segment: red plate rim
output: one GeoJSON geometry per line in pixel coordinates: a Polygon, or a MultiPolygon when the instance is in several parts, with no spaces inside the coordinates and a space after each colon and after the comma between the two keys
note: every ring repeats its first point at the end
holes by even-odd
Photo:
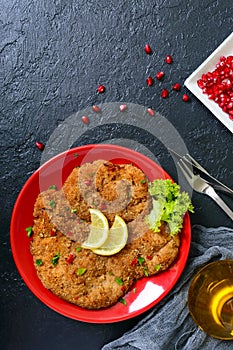
{"type": "Polygon", "coordinates": [[[60,299],[44,287],[37,276],[30,251],[30,240],[26,234],[25,228],[32,225],[33,215],[33,208],[36,198],[40,191],[41,187],[48,186],[55,173],[62,183],[74,167],[81,164],[79,163],[88,155],[95,159],[106,159],[106,154],[108,154],[107,159],[120,160],[124,163],[130,162],[141,168],[151,181],[156,178],[172,178],[159,165],[146,156],[136,151],[121,146],[109,144],[91,144],[73,148],[59,154],[52,158],[42,165],[32,174],[23,187],[18,196],[13,209],[10,228],[10,241],[14,260],[17,268],[21,276],[28,287],[37,298],[46,305],[55,311],[67,317],[80,321],[92,323],[108,323],[117,322],[132,318],[141,314],[153,307],[163,299],[171,290],[177,282],[185,267],[189,252],[191,240],[191,227],[189,214],[186,213],[181,234],[181,242],[179,255],[175,263],[167,270],[149,278],[143,278],[136,282],[136,288],[137,292],[130,291],[125,298],[127,305],[118,303],[109,308],[97,310],[90,310],[84,309],[60,299]],[[142,297],[146,302],[139,304],[142,297]]]}

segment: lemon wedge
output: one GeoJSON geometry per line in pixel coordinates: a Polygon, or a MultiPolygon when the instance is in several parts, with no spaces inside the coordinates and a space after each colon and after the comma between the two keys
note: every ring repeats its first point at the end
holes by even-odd
{"type": "Polygon", "coordinates": [[[91,226],[89,235],[87,239],[82,245],[83,248],[92,249],[98,248],[102,246],[104,244],[108,237],[109,232],[109,228],[108,221],[104,214],[100,211],[96,209],[90,209],[91,219],[91,226]]]}
{"type": "Polygon", "coordinates": [[[113,255],[117,253],[122,249],[123,249],[127,242],[128,236],[128,231],[127,226],[125,222],[120,216],[116,215],[115,218],[114,222],[111,228],[110,228],[108,236],[105,242],[100,247],[96,249],[92,249],[93,252],[99,255],[110,256],[108,255],[113,255]]]}

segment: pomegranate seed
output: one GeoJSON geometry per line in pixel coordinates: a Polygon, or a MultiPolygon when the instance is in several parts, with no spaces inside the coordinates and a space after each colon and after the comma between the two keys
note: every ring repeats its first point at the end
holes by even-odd
{"type": "Polygon", "coordinates": [[[100,113],[101,111],[101,110],[97,105],[93,105],[92,108],[93,111],[97,113],[100,113]]]}
{"type": "Polygon", "coordinates": [[[99,85],[97,89],[98,93],[104,93],[105,91],[105,86],[103,85],[99,85]]]}
{"type": "Polygon", "coordinates": [[[152,260],[154,258],[151,256],[146,256],[147,261],[148,260],[152,260]]]}
{"type": "Polygon", "coordinates": [[[67,231],[67,236],[72,237],[73,236],[73,232],[69,231],[68,233],[67,231]]]}
{"type": "Polygon", "coordinates": [[[147,111],[147,112],[150,116],[154,116],[155,114],[154,110],[152,108],[148,108],[147,111]]]}
{"type": "Polygon", "coordinates": [[[135,259],[131,262],[131,266],[136,266],[138,263],[138,259],[137,258],[135,259]]]}
{"type": "Polygon", "coordinates": [[[50,232],[50,236],[56,236],[56,229],[52,229],[50,232]]]}
{"type": "Polygon", "coordinates": [[[146,82],[148,86],[152,86],[154,81],[152,77],[150,75],[146,80],[146,82]]]}
{"type": "Polygon", "coordinates": [[[173,60],[171,55],[167,55],[165,58],[165,62],[168,64],[170,64],[174,61],[173,60]]]}
{"type": "Polygon", "coordinates": [[[39,150],[43,151],[45,146],[44,144],[38,141],[36,142],[36,146],[39,150]]]}
{"type": "Polygon", "coordinates": [[[167,89],[163,89],[161,93],[161,97],[163,98],[167,98],[169,95],[169,93],[167,89]]]}
{"type": "Polygon", "coordinates": [[[84,184],[87,186],[90,186],[91,185],[91,181],[89,179],[85,179],[87,180],[84,180],[84,184]]]}
{"type": "Polygon", "coordinates": [[[147,55],[148,53],[149,55],[152,54],[152,50],[149,44],[146,44],[144,49],[147,55]]]}
{"type": "Polygon", "coordinates": [[[122,106],[121,104],[119,108],[120,112],[122,112],[126,111],[128,107],[127,106],[126,104],[122,104],[122,106]]]}
{"type": "Polygon", "coordinates": [[[67,263],[70,264],[72,263],[74,259],[74,254],[73,256],[72,252],[66,260],[67,263]]]}
{"type": "Polygon", "coordinates": [[[161,80],[164,76],[165,75],[164,72],[160,71],[158,72],[157,72],[156,76],[157,80],[161,80]]]}
{"type": "Polygon", "coordinates": [[[173,90],[178,91],[180,91],[181,87],[182,86],[178,83],[177,83],[173,85],[173,90]]]}
{"type": "Polygon", "coordinates": [[[184,102],[188,102],[189,100],[189,96],[186,94],[184,94],[182,98],[184,102]]]}
{"type": "Polygon", "coordinates": [[[82,120],[84,122],[82,123],[89,124],[89,118],[86,116],[82,116],[82,120]]]}
{"type": "Polygon", "coordinates": [[[101,212],[102,211],[107,209],[107,207],[105,203],[102,203],[100,207],[101,212]]]}

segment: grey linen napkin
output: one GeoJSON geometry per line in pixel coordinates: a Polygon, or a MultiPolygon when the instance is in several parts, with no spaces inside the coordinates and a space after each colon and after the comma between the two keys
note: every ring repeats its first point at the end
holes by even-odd
{"type": "Polygon", "coordinates": [[[199,225],[192,226],[192,239],[189,257],[183,273],[181,277],[173,289],[159,304],[154,307],[150,313],[131,330],[118,339],[104,346],[101,350],[122,350],[120,349],[129,350],[168,350],[173,349],[178,350],[215,350],[213,349],[224,350],[233,349],[233,341],[224,341],[213,338],[207,335],[199,329],[190,316],[187,304],[187,296],[190,283],[196,272],[205,264],[216,260],[233,259],[233,229],[224,227],[214,228],[206,228],[199,225]]]}

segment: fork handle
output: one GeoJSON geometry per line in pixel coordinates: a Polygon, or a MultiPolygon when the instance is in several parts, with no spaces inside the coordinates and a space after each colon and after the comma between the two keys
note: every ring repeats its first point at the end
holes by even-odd
{"type": "Polygon", "coordinates": [[[233,220],[233,212],[231,210],[225,203],[218,195],[212,187],[208,187],[205,192],[208,195],[215,201],[228,216],[233,220]]]}

